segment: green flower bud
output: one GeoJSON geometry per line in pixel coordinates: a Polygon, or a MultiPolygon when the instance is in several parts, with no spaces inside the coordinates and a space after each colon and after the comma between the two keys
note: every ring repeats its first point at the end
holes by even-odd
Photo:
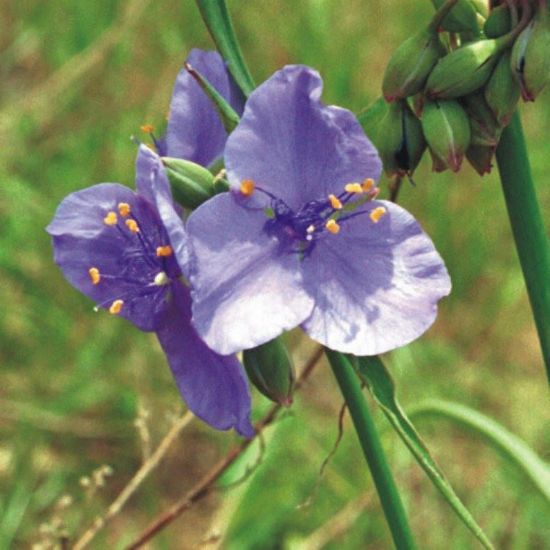
{"type": "MultiPolygon", "coordinates": [[[[460,32],[471,31],[478,34],[480,29],[478,24],[477,11],[472,1],[468,0],[458,0],[457,4],[451,9],[449,14],[445,17],[441,23],[441,27],[446,31],[460,33],[460,32]]],[[[432,3],[437,10],[444,4],[446,0],[432,0],[432,3]]]]}
{"type": "Polygon", "coordinates": [[[290,406],[292,402],[292,394],[295,378],[293,362],[282,340],[278,338],[257,347],[243,352],[243,363],[249,379],[260,392],[271,400],[285,406],[290,406]]]}
{"type": "Polygon", "coordinates": [[[512,26],[510,10],[507,4],[503,4],[494,8],[493,8],[483,27],[484,32],[487,38],[497,38],[510,32],[512,26]]]}
{"type": "Polygon", "coordinates": [[[388,105],[386,114],[380,123],[378,131],[373,142],[377,148],[383,162],[385,172],[391,176],[397,175],[401,176],[412,175],[418,164],[426,147],[426,143],[422,131],[422,126],[411,110],[406,101],[399,101],[388,105]]]}
{"type": "Polygon", "coordinates": [[[508,41],[504,38],[497,39],[481,40],[466,45],[453,51],[439,60],[428,78],[426,94],[433,99],[452,99],[468,94],[483,86],[489,78],[500,56],[501,51],[508,41]]]}
{"type": "Polygon", "coordinates": [[[425,103],[421,121],[424,134],[430,149],[434,156],[455,172],[459,170],[465,153],[470,143],[471,134],[469,120],[465,111],[457,101],[451,100],[443,100],[439,101],[429,101],[425,103]]]}
{"type": "Polygon", "coordinates": [[[516,40],[512,49],[511,62],[512,70],[520,85],[522,98],[526,101],[534,101],[550,80],[550,17],[545,9],[540,9],[528,26],[522,31],[516,40]]]}
{"type": "Polygon", "coordinates": [[[465,108],[470,121],[471,133],[471,144],[476,145],[497,146],[502,130],[502,126],[496,119],[492,111],[481,92],[477,92],[463,97],[461,101],[465,108]]]}
{"type": "Polygon", "coordinates": [[[210,171],[202,166],[192,162],[181,159],[168,157],[162,157],[162,162],[165,167],[168,178],[171,184],[175,199],[185,207],[192,209],[197,207],[215,194],[215,177],[210,171]]]}
{"type": "Polygon", "coordinates": [[[489,14],[489,1],[487,0],[471,0],[471,2],[475,9],[478,14],[482,16],[482,18],[486,20],[488,18],[489,14]]]}
{"type": "Polygon", "coordinates": [[[382,85],[383,94],[386,101],[391,102],[416,94],[423,88],[428,76],[440,57],[445,56],[445,50],[436,31],[428,28],[414,35],[402,43],[392,56],[386,68],[382,85]]]}
{"type": "Polygon", "coordinates": [[[376,137],[381,123],[387,112],[388,107],[386,102],[381,96],[369,106],[358,113],[357,118],[368,138],[376,145],[376,137]]]}
{"type": "Polygon", "coordinates": [[[520,97],[520,85],[514,77],[510,68],[511,51],[504,52],[501,58],[498,62],[484,90],[485,99],[495,116],[497,121],[500,125],[505,126],[510,122],[511,117],[515,110],[520,97]]]}
{"type": "Polygon", "coordinates": [[[496,148],[492,146],[476,145],[471,145],[466,151],[466,157],[473,168],[477,171],[480,176],[490,173],[493,166],[492,161],[496,148]]]}

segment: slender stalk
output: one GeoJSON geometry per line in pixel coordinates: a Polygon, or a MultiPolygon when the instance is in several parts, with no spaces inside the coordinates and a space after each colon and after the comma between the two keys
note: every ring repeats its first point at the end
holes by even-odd
{"type": "Polygon", "coordinates": [[[522,270],[538,333],[544,362],[546,367],[548,379],[550,382],[550,255],[549,244],[537,199],[519,114],[516,111],[509,126],[504,130],[496,153],[497,163],[508,213],[522,270]]]}
{"type": "Polygon", "coordinates": [[[204,22],[215,43],[217,48],[227,63],[230,71],[237,84],[245,96],[249,95],[255,87],[253,79],[246,65],[238,42],[236,38],[233,26],[226,5],[225,0],[195,0],[199,9],[204,22]]]}
{"type": "Polygon", "coordinates": [[[359,380],[352,366],[346,358],[339,353],[326,349],[325,351],[349,410],[365,457],[371,472],[392,536],[397,549],[411,549],[415,547],[404,508],[385,457],[377,431],[364,397],[359,380]]]}

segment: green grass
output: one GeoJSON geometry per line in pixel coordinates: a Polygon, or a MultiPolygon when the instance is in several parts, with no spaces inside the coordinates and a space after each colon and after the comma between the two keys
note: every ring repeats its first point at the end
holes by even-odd
{"type": "MultiPolygon", "coordinates": [[[[154,443],[168,430],[169,416],[183,407],[155,338],[138,332],[122,320],[92,312],[92,303],[70,287],[53,264],[49,239],[44,229],[64,195],[97,182],[112,181],[133,185],[135,147],[129,138],[145,122],[162,125],[176,74],[191,47],[212,47],[192,1],[80,2],[31,0],[7,5],[0,23],[0,336],[0,548],[27,547],[41,539],[40,524],[60,515],[71,535],[82,530],[111,501],[141,462],[141,446],[133,425],[140,403],[150,412],[149,426],[154,443]],[[96,496],[88,499],[78,480],[103,464],[113,465],[114,474],[96,496]],[[59,512],[54,505],[64,493],[74,496],[74,504],[59,512]],[[145,9],[133,20],[122,14],[129,3],[145,9]],[[115,29],[117,40],[104,38],[115,29]]],[[[400,201],[423,223],[446,261],[455,286],[452,295],[441,303],[438,321],[421,340],[387,357],[405,408],[427,398],[447,398],[469,405],[498,420],[543,456],[549,447],[547,388],[536,337],[496,173],[481,179],[467,166],[458,174],[432,175],[427,158],[416,172],[416,188],[405,184],[400,201]]],[[[192,548],[217,530],[227,535],[225,548],[299,548],[338,514],[345,526],[325,548],[388,548],[390,538],[349,422],[341,446],[325,474],[316,497],[308,507],[296,509],[314,490],[320,465],[329,452],[337,433],[337,414],[341,401],[327,365],[322,365],[299,394],[290,415],[272,429],[264,462],[246,485],[205,500],[153,541],[152,548],[192,548]],[[355,513],[345,508],[347,502],[370,496],[355,513]]],[[[229,1],[244,54],[258,83],[285,63],[305,63],[320,69],[325,81],[325,100],[358,110],[378,97],[384,67],[392,50],[430,16],[430,2],[365,0],[280,0],[251,2],[229,1]]],[[[419,423],[420,431],[461,497],[498,548],[542,548],[548,539],[548,506],[482,441],[448,424],[434,421],[419,423]]],[[[234,435],[218,434],[196,421],[167,457],[166,462],[92,546],[118,548],[140,532],[151,518],[184,492],[236,439],[234,435]]],[[[412,529],[421,548],[475,549],[477,543],[451,512],[389,429],[382,438],[410,514],[412,529]]],[[[550,212],[548,179],[550,91],[521,109],[542,212],[550,212]]],[[[304,356],[305,338],[294,332],[289,339],[298,356],[304,356]]],[[[255,394],[258,416],[266,402],[255,394]]],[[[381,428],[386,420],[376,413],[381,428]]]]}

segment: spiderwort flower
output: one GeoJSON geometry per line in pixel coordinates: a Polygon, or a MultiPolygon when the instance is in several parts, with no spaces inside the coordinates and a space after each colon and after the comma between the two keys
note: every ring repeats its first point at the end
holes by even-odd
{"type": "Polygon", "coordinates": [[[223,354],[254,347],[299,324],[312,338],[335,350],[361,355],[378,354],[410,342],[424,332],[435,319],[437,301],[450,292],[450,278],[434,245],[411,215],[393,203],[375,200],[377,193],[375,182],[381,171],[381,161],[351,111],[321,103],[322,82],[317,72],[305,66],[287,66],[273,75],[250,95],[241,122],[227,140],[225,159],[231,191],[215,196],[192,213],[187,224],[191,244],[190,279],[193,289],[193,323],[210,347],[223,354]]]}
{"type": "Polygon", "coordinates": [[[239,362],[234,356],[222,356],[208,348],[191,325],[191,297],[183,278],[187,275],[187,236],[182,222],[175,209],[168,181],[159,157],[145,146],[140,146],[137,160],[136,192],[116,183],[102,183],[71,194],[63,200],[47,230],[53,237],[55,260],[70,283],[112,314],[124,316],[142,330],[155,332],[165,353],[180,391],[190,410],[214,427],[223,430],[235,427],[239,433],[249,437],[254,433],[249,419],[250,401],[246,380],[239,362]]]}

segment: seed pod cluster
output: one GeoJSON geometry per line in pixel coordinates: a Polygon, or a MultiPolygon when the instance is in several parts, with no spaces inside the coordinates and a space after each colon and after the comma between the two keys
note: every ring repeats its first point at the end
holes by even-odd
{"type": "Polygon", "coordinates": [[[379,151],[388,176],[412,175],[427,147],[432,158],[434,171],[459,170],[465,157],[481,176],[491,170],[493,157],[503,129],[510,121],[520,99],[533,102],[550,81],[550,16],[548,0],[431,0],[437,10],[429,24],[399,46],[387,65],[382,84],[383,97],[358,117],[379,151]]]}

